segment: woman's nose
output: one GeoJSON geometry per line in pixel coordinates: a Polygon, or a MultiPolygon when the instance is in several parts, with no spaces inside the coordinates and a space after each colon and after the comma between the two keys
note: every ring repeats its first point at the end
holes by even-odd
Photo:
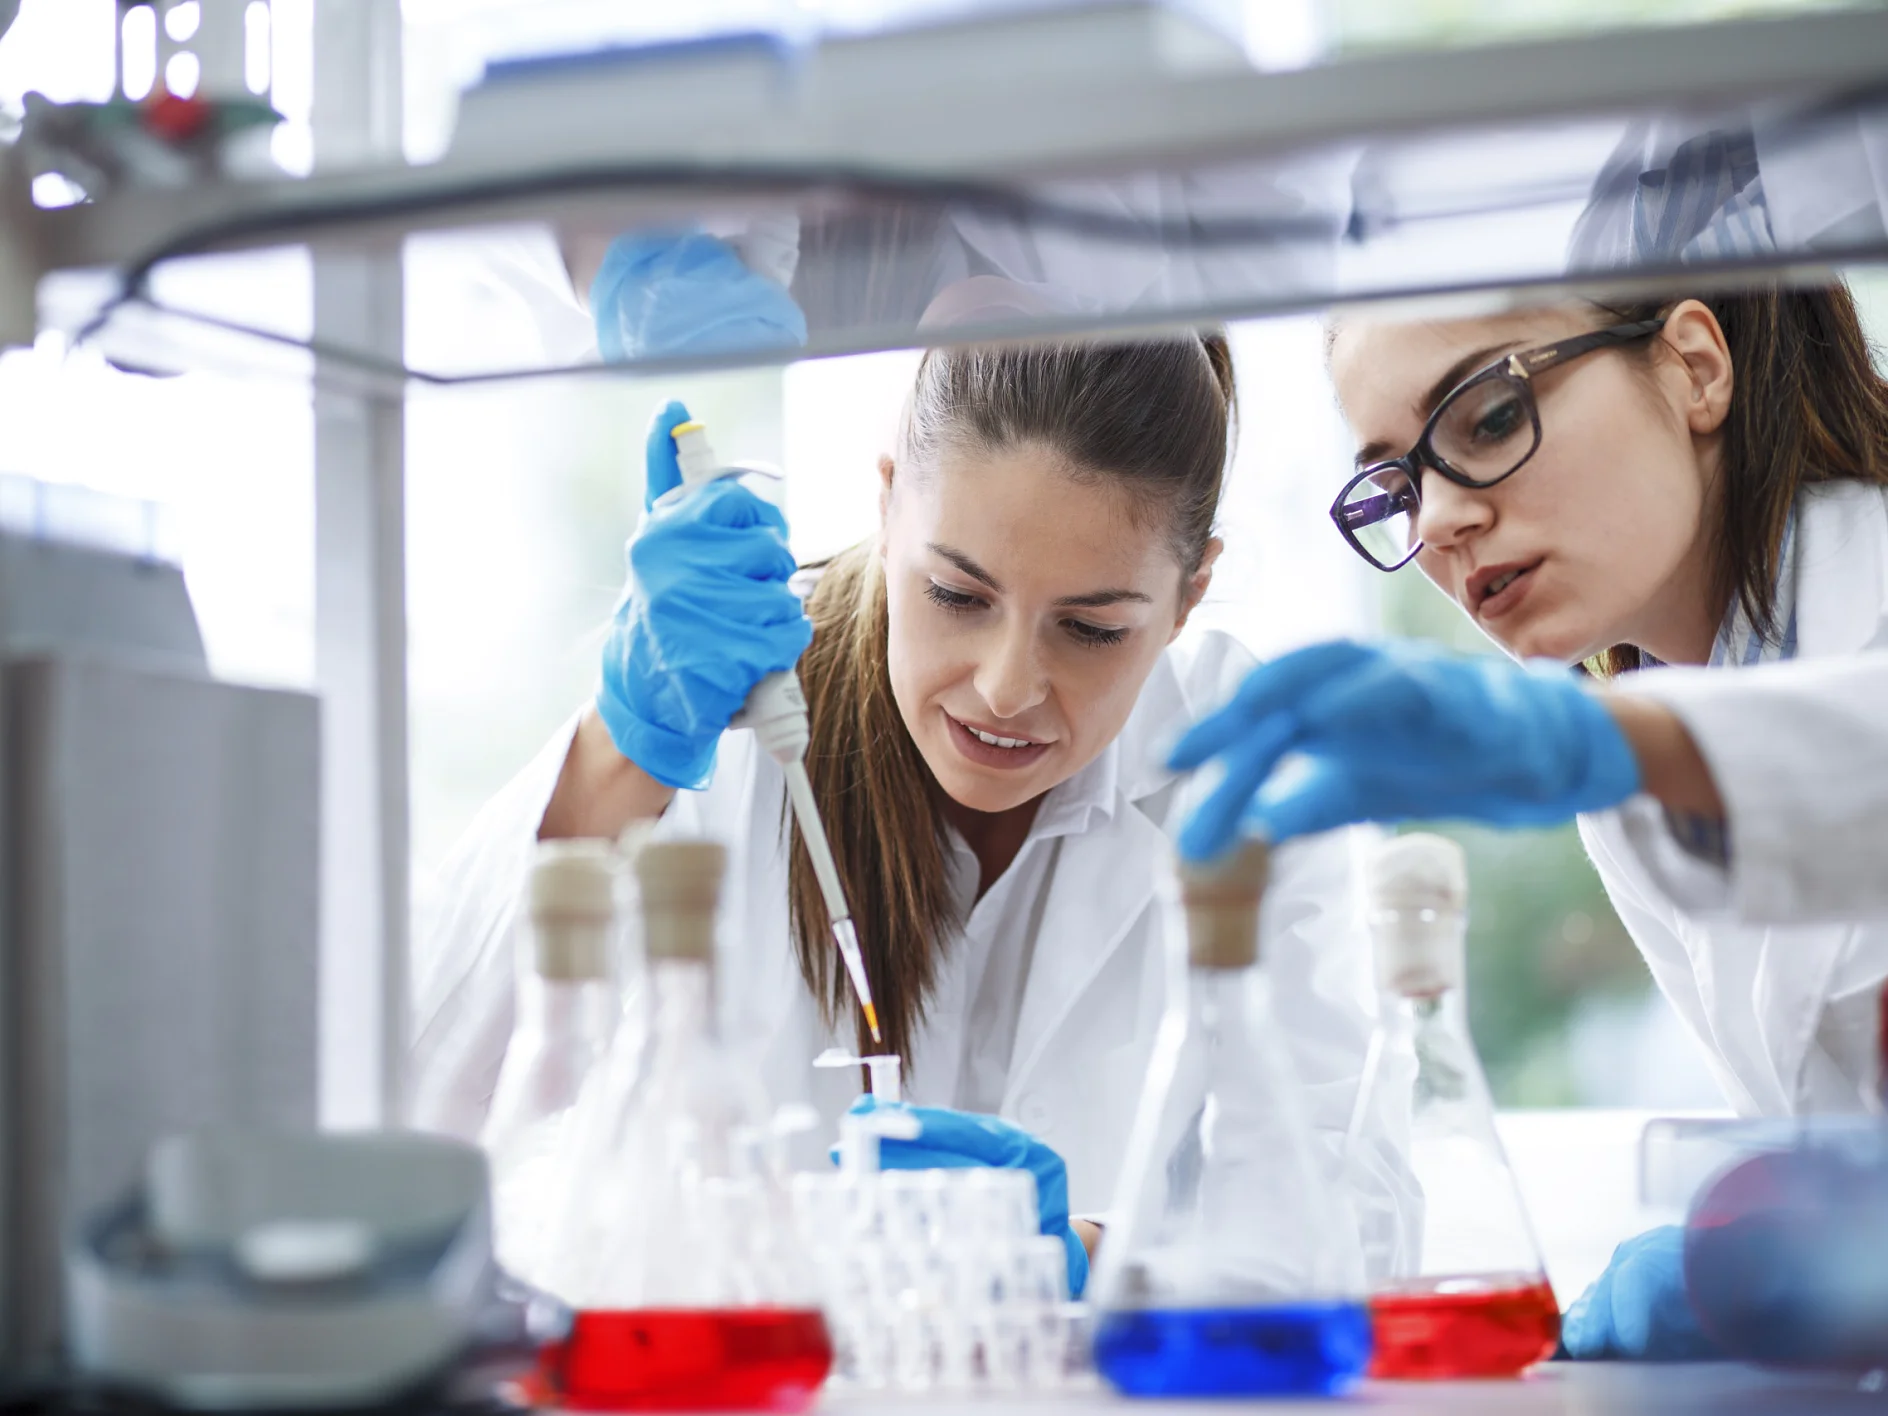
{"type": "Polygon", "coordinates": [[[1424,470],[1415,531],[1427,550],[1445,550],[1488,529],[1495,517],[1488,493],[1462,487],[1432,470],[1424,470]]]}
{"type": "Polygon", "coordinates": [[[974,676],[975,687],[993,715],[1003,719],[1014,718],[1043,701],[1047,692],[1047,684],[1038,659],[1034,635],[1027,626],[1006,623],[999,631],[974,676]]]}

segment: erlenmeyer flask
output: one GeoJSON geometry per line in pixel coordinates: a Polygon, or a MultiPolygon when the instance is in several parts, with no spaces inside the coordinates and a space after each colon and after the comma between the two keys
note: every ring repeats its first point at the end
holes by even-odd
{"type": "Polygon", "coordinates": [[[572,1188],[592,1222],[581,1228],[594,1253],[560,1256],[558,1295],[576,1309],[569,1336],[545,1351],[545,1373],[563,1405],[591,1409],[797,1410],[810,1401],[831,1366],[831,1340],[813,1294],[811,1265],[782,1256],[782,1246],[793,1242],[786,1198],[773,1192],[780,1179],[763,1161],[767,1122],[764,1086],[717,1034],[713,992],[715,913],[726,856],[722,846],[678,840],[647,845],[636,859],[652,1003],[645,1069],[630,1090],[612,1153],[572,1188]]]}
{"type": "Polygon", "coordinates": [[[1103,1239],[1094,1285],[1100,1316],[1092,1343],[1096,1367],[1117,1389],[1132,1396],[1217,1396],[1337,1392],[1361,1375],[1368,1359],[1370,1334],[1355,1225],[1318,1164],[1296,1077],[1273,1020],[1269,983],[1258,959],[1258,921],[1268,859],[1263,845],[1254,841],[1211,869],[1182,868],[1169,937],[1174,944],[1168,999],[1126,1156],[1115,1224],[1103,1239]],[[1174,1116],[1183,1109],[1193,1115],[1178,1151],[1171,1142],[1174,1116]]]}
{"type": "Polygon", "coordinates": [[[481,1141],[490,1158],[497,1257],[508,1271],[533,1283],[543,1280],[548,1220],[556,1204],[554,1166],[570,1115],[591,1072],[607,1046],[617,1009],[610,957],[619,857],[606,841],[574,840],[543,843],[537,850],[528,890],[532,928],[530,958],[520,971],[516,1020],[481,1141]]]}
{"type": "Polygon", "coordinates": [[[1559,1313],[1519,1191],[1495,1128],[1492,1100],[1468,1028],[1463,994],[1467,888],[1465,859],[1459,845],[1441,836],[1410,833],[1383,843],[1370,871],[1368,910],[1382,998],[1372,1075],[1364,1087],[1409,1087],[1410,1164],[1424,1197],[1422,1235],[1414,1270],[1380,1285],[1371,1300],[1376,1352],[1372,1376],[1405,1379],[1506,1376],[1550,1355],[1558,1340],[1559,1313]]]}

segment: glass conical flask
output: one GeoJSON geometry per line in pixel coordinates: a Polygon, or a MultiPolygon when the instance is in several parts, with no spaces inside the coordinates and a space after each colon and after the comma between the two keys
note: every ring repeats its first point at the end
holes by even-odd
{"type": "Polygon", "coordinates": [[[1456,842],[1430,834],[1409,834],[1383,842],[1371,866],[1367,905],[1381,993],[1381,1019],[1366,1087],[1409,1087],[1410,1164],[1423,1195],[1422,1238],[1412,1271],[1380,1284],[1371,1301],[1376,1351],[1371,1375],[1388,1379],[1510,1376],[1551,1354],[1558,1339],[1559,1314],[1516,1183],[1494,1125],[1493,1103],[1469,1033],[1463,993],[1467,890],[1465,857],[1456,842]]]}
{"type": "Polygon", "coordinates": [[[783,1251],[795,1242],[779,1177],[765,1162],[766,1102],[761,1080],[718,1038],[713,1001],[715,914],[725,862],[725,850],[709,842],[673,841],[646,845],[636,860],[651,1003],[645,1068],[629,1092],[614,1151],[572,1188],[588,1213],[605,1221],[589,1235],[596,1248],[584,1264],[560,1254],[556,1271],[560,1295],[576,1309],[569,1335],[546,1350],[544,1370],[562,1405],[590,1409],[796,1410],[809,1402],[831,1367],[831,1341],[812,1292],[811,1268],[783,1251]]]}
{"type": "Polygon", "coordinates": [[[496,1252],[502,1267],[528,1282],[541,1282],[549,1216],[554,1208],[554,1166],[567,1122],[587,1077],[607,1047],[617,1008],[610,958],[618,868],[616,852],[603,840],[547,841],[537,849],[528,888],[531,935],[529,958],[518,979],[516,1019],[481,1140],[491,1164],[496,1252]]]}
{"type": "Polygon", "coordinates": [[[1371,1340],[1355,1226],[1318,1161],[1296,1078],[1273,1019],[1269,983],[1258,959],[1258,922],[1268,863],[1264,845],[1252,841],[1212,868],[1181,867],[1170,940],[1175,943],[1166,1006],[1125,1160],[1116,1221],[1102,1241],[1095,1284],[1098,1319],[1093,1344],[1096,1367],[1118,1390],[1133,1396],[1218,1396],[1334,1393],[1363,1373],[1371,1340]],[[1189,1115],[1176,1149],[1174,1121],[1189,1115]]]}

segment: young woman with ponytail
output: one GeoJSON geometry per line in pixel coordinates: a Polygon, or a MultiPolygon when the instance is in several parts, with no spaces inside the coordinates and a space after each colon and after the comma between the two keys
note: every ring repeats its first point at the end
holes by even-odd
{"type": "MultiPolygon", "coordinates": [[[[476,1135],[509,1033],[516,901],[533,839],[615,835],[635,819],[659,818],[657,832],[714,836],[732,849],[718,978],[725,1034],[753,1048],[777,1102],[810,1102],[823,1116],[820,1149],[858,1090],[856,1076],[810,1069],[821,1049],[866,1043],[776,765],[728,720],[764,673],[797,666],[811,713],[808,765],[864,951],[887,1047],[906,1059],[906,1097],[927,1109],[920,1157],[1034,1170],[1047,1231],[1064,1238],[1078,1285],[1098,1229],[1080,1219],[1109,1205],[1164,998],[1166,955],[1157,891],[1181,811],[1180,780],[1159,758],[1173,728],[1219,701],[1254,664],[1228,637],[1180,634],[1208,587],[1220,544],[1213,529],[1235,423],[1234,372],[1223,336],[930,351],[921,362],[893,452],[882,460],[879,534],[820,567],[802,607],[780,515],[731,482],[656,502],[630,546],[631,580],[609,640],[599,698],[487,809],[456,858],[457,905],[424,952],[415,1056],[419,1123],[476,1135]]],[[[1276,855],[1263,941],[1294,1059],[1331,1152],[1333,1182],[1370,1031],[1373,989],[1352,895],[1353,841],[1343,831],[1297,843],[1276,855]]],[[[1345,1172],[1372,1260],[1387,1262],[1409,1203],[1388,1117],[1371,1118],[1345,1172]]],[[[672,404],[650,441],[651,500],[676,481],[669,431],[685,412],[672,404]]],[[[1181,1153],[1198,1119],[1179,1107],[1166,1139],[1181,1153]]]]}

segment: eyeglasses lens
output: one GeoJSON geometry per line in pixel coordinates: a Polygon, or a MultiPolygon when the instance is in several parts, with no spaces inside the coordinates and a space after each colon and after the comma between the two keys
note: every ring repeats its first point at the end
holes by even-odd
{"type": "Polygon", "coordinates": [[[1429,444],[1435,454],[1455,471],[1475,483],[1492,483],[1506,476],[1533,454],[1539,432],[1526,395],[1518,383],[1500,378],[1491,378],[1469,385],[1444,404],[1432,427],[1429,444]]]}
{"type": "Polygon", "coordinates": [[[1379,565],[1391,569],[1407,560],[1416,542],[1417,493],[1408,475],[1399,467],[1386,467],[1355,483],[1347,492],[1339,510],[1343,522],[1367,555],[1379,565]]]}

